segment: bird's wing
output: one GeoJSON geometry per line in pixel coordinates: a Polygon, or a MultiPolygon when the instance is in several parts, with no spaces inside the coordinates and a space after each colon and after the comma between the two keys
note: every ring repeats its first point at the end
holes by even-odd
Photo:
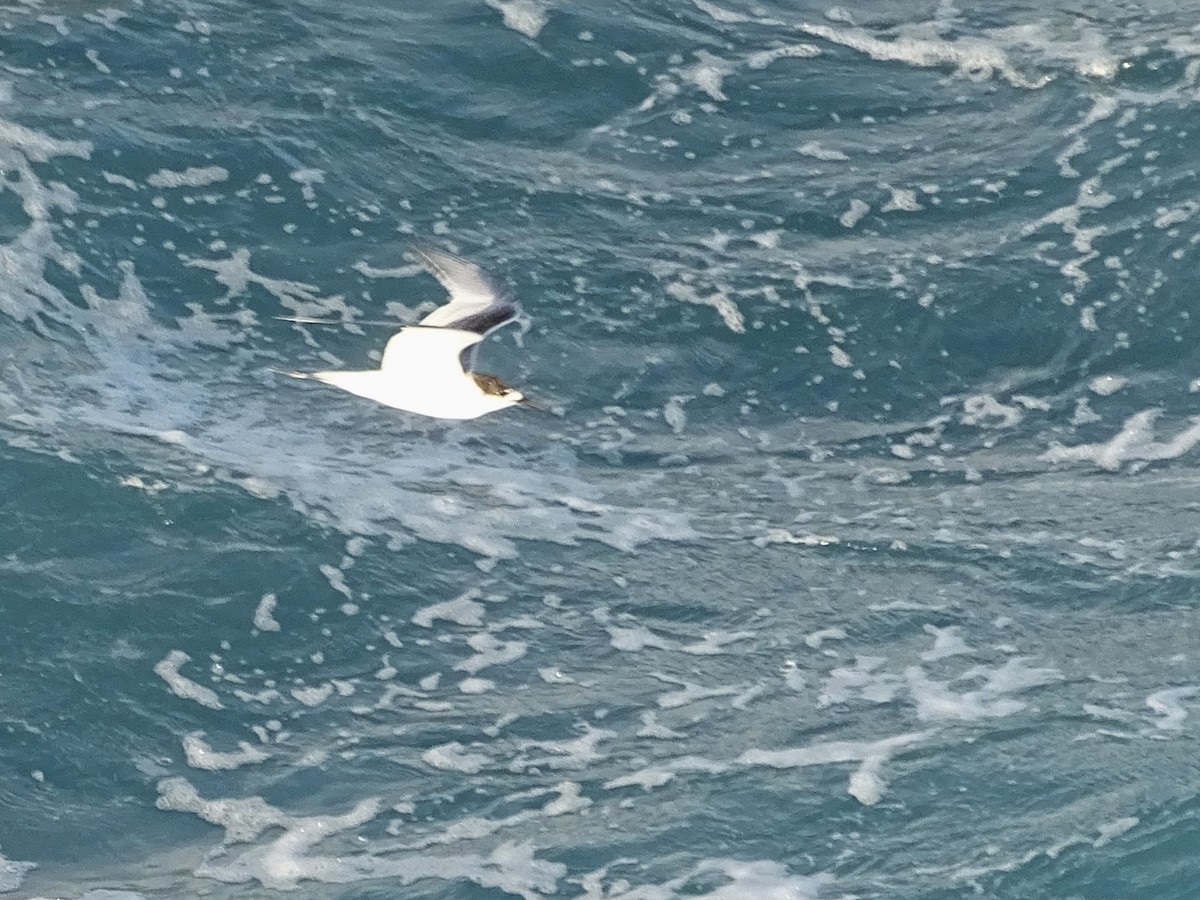
{"type": "Polygon", "coordinates": [[[435,383],[464,377],[465,365],[464,361],[473,346],[482,340],[482,335],[474,332],[445,327],[427,327],[420,325],[406,327],[390,338],[384,349],[380,369],[383,374],[399,380],[435,383]]]}
{"type": "Polygon", "coordinates": [[[433,275],[450,294],[450,302],[436,309],[420,321],[423,326],[451,328],[483,335],[513,320],[518,312],[518,308],[507,288],[489,277],[474,264],[424,243],[416,243],[410,250],[411,255],[433,275]]]}

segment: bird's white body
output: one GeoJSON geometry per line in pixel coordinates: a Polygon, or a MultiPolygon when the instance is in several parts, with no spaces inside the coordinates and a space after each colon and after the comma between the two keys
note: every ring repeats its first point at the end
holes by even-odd
{"type": "Polygon", "coordinates": [[[450,302],[427,315],[419,325],[404,327],[388,341],[378,370],[323,371],[287,374],[322,382],[385,405],[426,416],[447,419],[471,419],[526,401],[522,394],[493,377],[473,372],[473,350],[488,332],[514,319],[518,309],[504,291],[486,278],[478,268],[462,259],[419,244],[413,252],[452,295],[450,302]]]}
{"type": "Polygon", "coordinates": [[[484,392],[472,374],[464,370],[459,361],[460,352],[482,340],[476,333],[447,328],[415,326],[403,329],[388,341],[380,369],[356,371],[322,371],[311,373],[309,377],[391,407],[432,417],[450,419],[471,419],[518,403],[524,398],[518,391],[510,391],[503,395],[484,392]]]}

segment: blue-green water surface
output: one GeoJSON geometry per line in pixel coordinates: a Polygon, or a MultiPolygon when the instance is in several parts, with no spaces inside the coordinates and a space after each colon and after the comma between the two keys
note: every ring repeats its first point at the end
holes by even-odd
{"type": "Polygon", "coordinates": [[[1195,898],[1200,895],[1200,591],[1200,325],[1195,321],[1200,247],[1200,19],[1195,5],[905,2],[851,6],[761,0],[317,2],[23,0],[0,9],[0,895],[97,900],[185,897],[866,900],[1195,898]],[[480,363],[545,404],[459,423],[421,419],[275,371],[370,365],[390,331],[357,320],[413,321],[445,296],[403,253],[419,237],[469,256],[514,288],[525,316],[485,342],[480,363]],[[277,315],[331,316],[338,327],[295,326],[277,315]]]}

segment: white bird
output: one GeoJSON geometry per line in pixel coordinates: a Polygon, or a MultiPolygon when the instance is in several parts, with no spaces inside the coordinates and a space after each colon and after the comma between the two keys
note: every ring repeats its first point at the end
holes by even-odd
{"type": "Polygon", "coordinates": [[[464,259],[423,244],[417,244],[409,252],[449,291],[451,301],[426,315],[418,324],[404,327],[387,342],[379,369],[350,371],[286,372],[293,377],[317,380],[391,407],[436,418],[467,420],[517,404],[532,405],[521,393],[494,376],[473,371],[475,349],[486,334],[512,321],[519,311],[508,290],[484,274],[478,267],[464,259]]]}

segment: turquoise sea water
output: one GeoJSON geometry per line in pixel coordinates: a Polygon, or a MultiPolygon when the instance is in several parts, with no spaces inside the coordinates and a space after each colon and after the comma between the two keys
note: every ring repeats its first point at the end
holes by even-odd
{"type": "Polygon", "coordinates": [[[571,4],[555,0],[172,2],[29,0],[0,6],[0,544],[0,895],[100,900],[195,897],[823,900],[842,898],[1191,898],[1200,896],[1198,343],[1196,270],[1200,241],[1200,10],[1194,5],[903,2],[849,6],[738,0],[571,4]],[[514,288],[526,317],[484,344],[481,365],[555,408],[450,423],[419,419],[271,371],[367,364],[390,332],[355,320],[412,321],[444,295],[403,253],[420,236],[471,257],[514,288]],[[297,327],[275,315],[334,315],[342,328],[297,327]]]}

